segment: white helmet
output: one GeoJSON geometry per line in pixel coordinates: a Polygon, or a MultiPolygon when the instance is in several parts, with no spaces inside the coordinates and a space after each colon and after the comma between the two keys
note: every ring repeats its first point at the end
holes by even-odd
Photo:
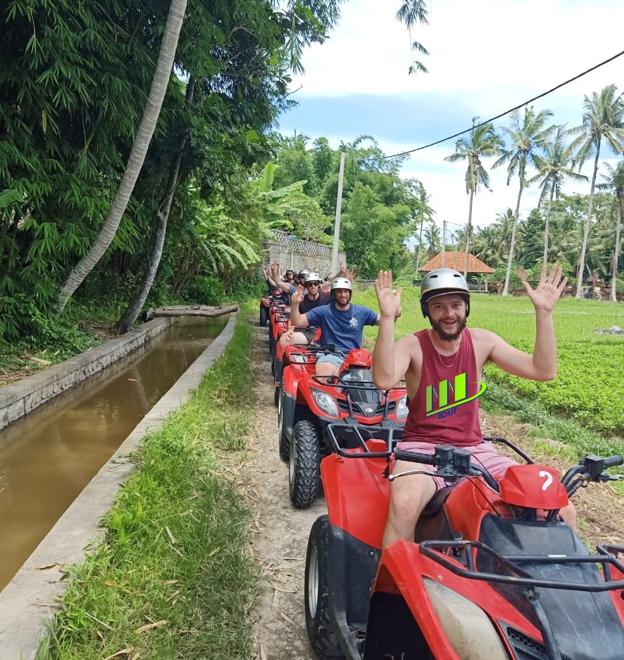
{"type": "Polygon", "coordinates": [[[337,289],[344,289],[352,291],[352,284],[350,280],[346,277],[342,276],[338,276],[332,280],[331,285],[331,290],[332,292],[337,289]]]}
{"type": "Polygon", "coordinates": [[[421,291],[420,300],[422,313],[426,318],[428,315],[427,304],[431,299],[435,297],[452,293],[460,294],[465,299],[466,305],[466,317],[468,317],[470,310],[470,294],[466,279],[457,271],[452,269],[442,268],[431,271],[426,275],[421,284],[421,291]]]}
{"type": "Polygon", "coordinates": [[[308,272],[304,277],[304,285],[307,284],[315,282],[319,284],[322,282],[322,279],[318,273],[314,272],[308,272]]]}

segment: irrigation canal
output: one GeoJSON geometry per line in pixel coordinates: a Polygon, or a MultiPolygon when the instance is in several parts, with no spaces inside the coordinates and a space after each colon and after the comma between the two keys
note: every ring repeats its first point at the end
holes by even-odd
{"type": "Polygon", "coordinates": [[[79,385],[6,428],[0,431],[0,591],[5,586],[67,508],[143,417],[220,332],[227,321],[227,316],[214,319],[188,318],[178,320],[158,338],[126,359],[79,385]]]}

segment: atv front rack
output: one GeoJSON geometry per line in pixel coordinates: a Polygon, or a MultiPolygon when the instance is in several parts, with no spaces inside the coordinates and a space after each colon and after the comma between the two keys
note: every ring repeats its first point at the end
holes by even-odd
{"type": "Polygon", "coordinates": [[[558,589],[575,591],[598,592],[620,590],[624,589],[624,580],[611,580],[611,565],[624,573],[624,565],[609,550],[624,551],[624,546],[598,546],[599,555],[587,556],[539,555],[501,555],[482,542],[465,540],[447,541],[427,540],[419,543],[420,553],[462,578],[537,588],[558,589]],[[602,569],[605,582],[594,584],[537,579],[532,577],[517,564],[530,562],[546,564],[599,564],[602,569]],[[491,573],[479,571],[475,564],[475,555],[474,550],[490,556],[501,569],[505,570],[507,574],[491,573]],[[444,554],[450,552],[455,556],[462,556],[467,567],[459,565],[444,554]]]}
{"type": "Polygon", "coordinates": [[[402,427],[396,426],[391,422],[386,425],[380,426],[362,426],[355,423],[336,423],[328,424],[326,429],[334,450],[339,455],[346,458],[389,458],[392,454],[395,445],[403,431],[402,427]],[[337,438],[335,429],[345,430],[352,433],[357,441],[358,447],[362,452],[354,452],[352,448],[343,448],[340,444],[337,438]],[[368,446],[366,440],[380,439],[385,441],[388,447],[387,451],[372,451],[368,446]]]}

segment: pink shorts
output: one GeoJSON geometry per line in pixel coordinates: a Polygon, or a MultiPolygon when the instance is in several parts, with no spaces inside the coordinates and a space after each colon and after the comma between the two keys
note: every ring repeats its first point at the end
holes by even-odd
{"type": "MultiPolygon", "coordinates": [[[[513,465],[517,465],[517,462],[506,456],[498,454],[493,443],[485,441],[477,445],[465,447],[460,447],[470,452],[474,465],[483,467],[495,477],[499,476],[509,467],[513,465]]],[[[411,451],[431,455],[434,453],[436,445],[428,442],[420,441],[401,441],[396,447],[403,451],[411,451]]],[[[442,477],[433,477],[437,490],[444,487],[446,483],[442,477]]],[[[422,466],[427,470],[434,470],[433,466],[426,465],[422,466]]],[[[417,463],[410,463],[412,470],[417,463]]]]}

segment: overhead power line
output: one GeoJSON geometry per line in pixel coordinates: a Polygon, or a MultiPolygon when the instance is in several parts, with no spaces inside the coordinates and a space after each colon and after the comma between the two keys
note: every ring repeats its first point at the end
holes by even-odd
{"type": "Polygon", "coordinates": [[[474,125],[469,128],[443,138],[428,144],[408,150],[383,157],[386,159],[393,158],[402,156],[426,149],[462,135],[468,133],[474,129],[492,122],[539,99],[544,97],[614,60],[624,55],[624,50],[595,65],[590,68],[534,97],[486,120],[474,125]]]}

